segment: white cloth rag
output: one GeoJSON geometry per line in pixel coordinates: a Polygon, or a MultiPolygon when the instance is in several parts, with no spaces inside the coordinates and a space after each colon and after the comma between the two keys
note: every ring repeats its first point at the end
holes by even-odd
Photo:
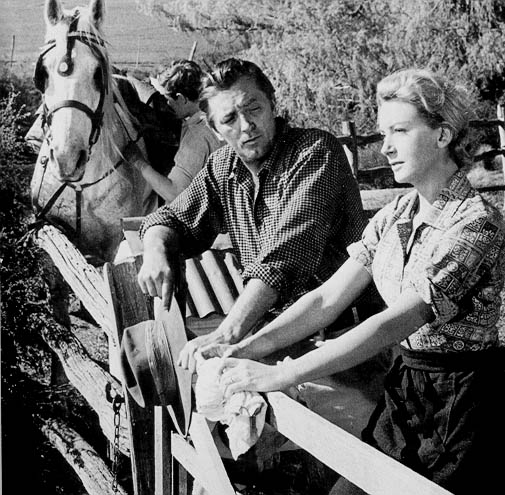
{"type": "Polygon", "coordinates": [[[194,389],[196,404],[196,410],[209,420],[227,425],[226,433],[229,440],[229,446],[233,459],[237,460],[238,456],[246,452],[256,443],[264,428],[267,404],[264,398],[257,392],[242,391],[233,394],[227,399],[224,395],[224,387],[220,384],[221,378],[217,371],[221,358],[213,358],[206,360],[199,360],[197,366],[197,378],[194,389]]]}

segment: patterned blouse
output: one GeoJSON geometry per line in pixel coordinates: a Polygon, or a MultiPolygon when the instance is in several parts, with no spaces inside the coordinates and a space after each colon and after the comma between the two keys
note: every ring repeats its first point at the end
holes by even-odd
{"type": "Polygon", "coordinates": [[[362,263],[372,275],[378,289],[386,304],[393,304],[404,289],[413,288],[426,303],[430,305],[435,316],[434,321],[421,327],[401,344],[407,347],[418,350],[432,350],[445,352],[481,350],[498,344],[497,324],[500,308],[500,294],[503,284],[505,264],[505,226],[500,212],[485,201],[470,185],[463,171],[457,171],[451,178],[449,186],[442,190],[432,207],[431,213],[416,226],[412,223],[419,201],[417,190],[396,199],[376,214],[366,229],[361,240],[347,248],[352,257],[362,263]]]}
{"type": "Polygon", "coordinates": [[[164,206],[147,217],[141,227],[141,237],[150,226],[163,225],[173,228],[181,235],[183,252],[186,257],[192,257],[208,249],[218,234],[228,232],[233,246],[243,270],[242,275],[245,283],[252,278],[259,279],[280,292],[278,307],[283,307],[329,278],[348,257],[345,247],[359,239],[366,223],[357,183],[353,177],[342,147],[334,136],[321,130],[292,128],[278,118],[275,144],[258,175],[259,187],[256,192],[251,174],[230,146],[225,145],[210,156],[204,168],[185,191],[169,206],[164,206]]]}

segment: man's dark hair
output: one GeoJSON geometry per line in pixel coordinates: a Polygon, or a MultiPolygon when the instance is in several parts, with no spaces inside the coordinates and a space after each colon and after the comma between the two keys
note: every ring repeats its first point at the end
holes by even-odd
{"type": "Polygon", "coordinates": [[[208,100],[218,91],[226,91],[240,79],[246,77],[254,81],[257,86],[267,97],[273,106],[275,106],[275,91],[273,85],[267,77],[257,65],[250,61],[233,58],[229,58],[217,64],[213,70],[204,76],[202,84],[202,90],[200,96],[200,108],[208,115],[208,100]]]}
{"type": "Polygon", "coordinates": [[[179,93],[183,95],[191,101],[197,101],[199,96],[202,81],[203,73],[199,65],[193,61],[189,60],[179,59],[173,61],[170,67],[161,72],[158,77],[158,82],[166,89],[170,96],[174,97],[179,93]]]}

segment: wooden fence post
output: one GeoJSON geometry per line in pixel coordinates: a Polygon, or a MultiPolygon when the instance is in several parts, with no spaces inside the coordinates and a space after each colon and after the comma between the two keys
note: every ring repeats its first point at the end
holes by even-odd
{"type": "Polygon", "coordinates": [[[15,35],[13,35],[12,38],[11,52],[10,59],[10,68],[12,69],[14,59],[15,43],[15,35]]]}
{"type": "Polygon", "coordinates": [[[189,60],[193,60],[193,58],[194,58],[197,46],[197,41],[194,41],[188,58],[189,60]]]}
{"type": "Polygon", "coordinates": [[[359,161],[357,141],[356,132],[356,127],[354,121],[342,121],[342,131],[345,136],[349,136],[350,140],[350,145],[344,145],[344,149],[350,164],[352,172],[356,179],[358,175],[359,161]]]}
{"type": "MultiPolygon", "coordinates": [[[[505,105],[498,103],[497,108],[497,118],[500,122],[498,126],[499,134],[500,148],[502,152],[501,159],[503,175],[505,179],[505,154],[504,156],[505,150],[505,105]]],[[[504,209],[505,211],[505,204],[504,209]]]]}

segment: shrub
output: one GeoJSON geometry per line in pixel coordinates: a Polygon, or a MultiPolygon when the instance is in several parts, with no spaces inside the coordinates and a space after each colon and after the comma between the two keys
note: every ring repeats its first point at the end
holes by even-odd
{"type": "Polygon", "coordinates": [[[505,8],[501,0],[419,0],[415,2],[407,0],[293,0],[282,2],[271,0],[218,0],[211,2],[204,0],[137,0],[137,4],[144,10],[165,19],[170,26],[183,30],[200,30],[217,48],[211,59],[218,59],[230,55],[230,42],[236,55],[251,59],[259,64],[276,85],[280,106],[296,124],[321,127],[339,134],[342,119],[354,120],[360,133],[372,131],[375,127],[375,88],[378,81],[392,71],[410,66],[422,66],[443,72],[470,87],[480,99],[492,101],[493,112],[498,99],[503,97],[505,68],[503,49],[505,42],[505,8]]]}
{"type": "Polygon", "coordinates": [[[7,392],[17,385],[9,378],[15,369],[33,370],[39,373],[44,360],[38,330],[48,312],[46,288],[42,278],[36,250],[22,241],[30,221],[29,181],[31,177],[33,156],[23,140],[24,132],[30,116],[24,101],[29,102],[31,95],[27,89],[31,85],[26,81],[22,81],[5,70],[0,77],[0,146],[0,277],[2,284],[1,294],[2,304],[1,310],[2,324],[2,382],[7,392]]]}

